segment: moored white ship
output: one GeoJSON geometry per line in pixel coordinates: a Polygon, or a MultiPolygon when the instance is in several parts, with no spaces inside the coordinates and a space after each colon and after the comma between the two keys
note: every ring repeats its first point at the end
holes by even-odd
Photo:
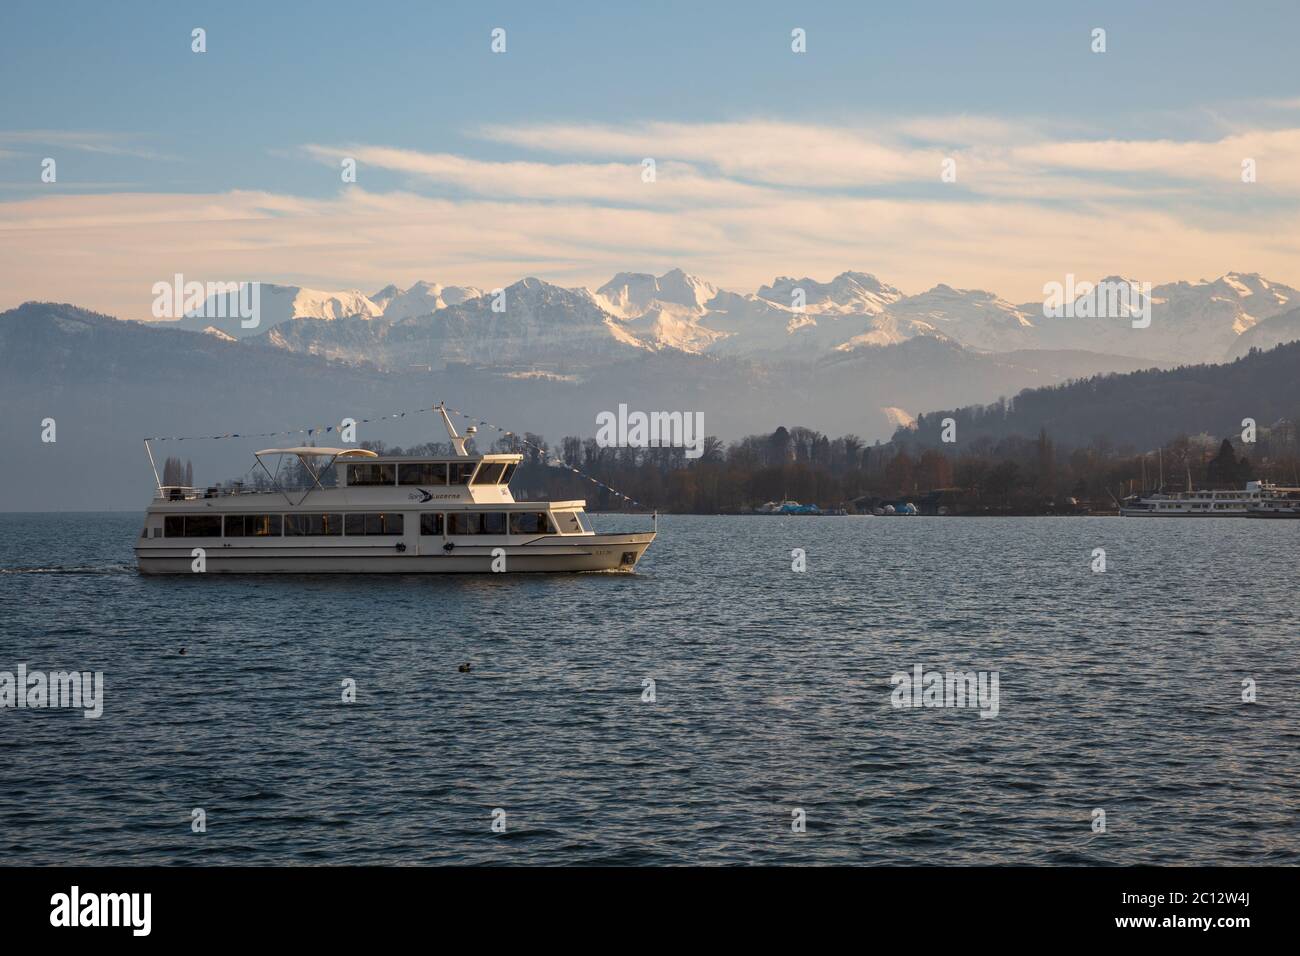
{"type": "Polygon", "coordinates": [[[1269,511],[1268,516],[1290,516],[1281,513],[1287,507],[1286,502],[1291,502],[1290,507],[1294,507],[1293,496],[1300,494],[1300,489],[1281,487],[1262,481],[1249,481],[1244,489],[1208,490],[1163,493],[1159,492],[1129,496],[1120,503],[1120,515],[1128,517],[1240,517],[1255,516],[1256,512],[1269,511]]]}
{"type": "Polygon", "coordinates": [[[270,455],[294,455],[302,462],[313,483],[306,491],[244,492],[237,487],[204,489],[159,485],[135,549],[141,574],[192,573],[200,566],[207,573],[387,573],[632,571],[657,532],[598,534],[593,531],[582,501],[516,502],[508,485],[522,454],[469,455],[443,407],[438,406],[456,455],[408,457],[381,456],[363,449],[304,447],[266,449],[255,453],[259,464],[270,455]],[[336,467],[337,485],[328,488],[319,481],[329,467],[336,467]],[[331,459],[316,472],[309,462],[318,457],[331,459]]]}
{"type": "Polygon", "coordinates": [[[1249,505],[1246,517],[1257,518],[1281,518],[1300,519],[1300,487],[1272,488],[1272,493],[1261,497],[1260,501],[1249,505]]]}

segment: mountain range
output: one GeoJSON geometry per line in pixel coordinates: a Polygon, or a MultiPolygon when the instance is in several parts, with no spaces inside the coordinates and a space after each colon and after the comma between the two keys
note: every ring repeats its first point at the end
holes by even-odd
{"type": "MultiPolygon", "coordinates": [[[[844,272],[826,283],[812,278],[780,277],[752,293],[730,292],[676,268],[661,275],[623,272],[596,289],[564,288],[530,276],[498,291],[420,281],[406,290],[393,284],[369,296],[357,290],[325,291],[263,283],[259,326],[244,330],[237,319],[205,318],[236,314],[229,304],[210,299],[203,309],[174,323],[178,328],[224,335],[282,349],[391,368],[456,363],[574,369],[657,351],[769,361],[823,359],[839,352],[894,345],[919,337],[943,339],[979,352],[1070,350],[1139,359],[1162,365],[1228,361],[1250,350],[1292,340],[1300,327],[1300,291],[1254,273],[1230,273],[1213,280],[1156,285],[1138,304],[1150,306],[1150,325],[1136,328],[1130,316],[1048,318],[1042,301],[1014,304],[989,291],[954,288],[944,283],[912,296],[864,272],[844,272]]],[[[1102,282],[1128,281],[1112,275],[1102,282]]]]}

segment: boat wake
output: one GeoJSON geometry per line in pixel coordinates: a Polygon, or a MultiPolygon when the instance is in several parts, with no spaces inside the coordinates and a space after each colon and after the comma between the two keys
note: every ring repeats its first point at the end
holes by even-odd
{"type": "Polygon", "coordinates": [[[135,566],[121,564],[75,567],[34,567],[0,568],[0,575],[45,574],[58,575],[62,574],[71,575],[110,575],[135,573],[135,566]]]}

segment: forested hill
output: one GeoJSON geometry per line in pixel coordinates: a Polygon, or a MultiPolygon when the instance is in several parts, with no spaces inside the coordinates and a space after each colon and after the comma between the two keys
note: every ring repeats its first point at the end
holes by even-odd
{"type": "Polygon", "coordinates": [[[1060,448],[1082,447],[1102,438],[1113,447],[1154,448],[1178,434],[1234,435],[1240,433],[1246,417],[1264,427],[1284,417],[1294,421],[1300,416],[1300,340],[1265,351],[1255,350],[1229,364],[1186,366],[1168,370],[1153,369],[1129,373],[1100,375],[1055,386],[1026,389],[1010,400],[926,413],[918,417],[915,429],[900,427],[893,437],[897,444],[942,447],[943,418],[953,418],[958,449],[982,439],[998,440],[1009,436],[1036,437],[1043,429],[1060,448]]]}

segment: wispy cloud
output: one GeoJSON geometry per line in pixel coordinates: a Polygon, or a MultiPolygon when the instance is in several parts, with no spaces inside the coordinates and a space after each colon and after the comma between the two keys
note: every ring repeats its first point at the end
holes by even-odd
{"type": "Polygon", "coordinates": [[[1004,194],[1023,189],[1028,195],[1093,200],[1109,195],[1131,197],[1138,187],[1127,181],[1061,176],[1063,170],[1123,175],[1157,173],[1167,177],[1166,189],[1191,180],[1240,185],[1241,161],[1250,158],[1261,170],[1258,182],[1271,189],[1300,187],[1300,128],[1241,130],[1212,141],[1064,136],[1051,126],[974,116],[864,120],[858,129],[766,121],[692,124],[652,123],[635,126],[552,124],[482,127],[484,138],[529,149],[575,156],[652,156],[698,163],[725,176],[770,185],[818,188],[858,188],[892,184],[931,184],[939,181],[943,161],[953,159],[962,186],[977,193],[1004,194]]]}
{"type": "Polygon", "coordinates": [[[1254,160],[1259,184],[1267,188],[1292,190],[1300,186],[1300,129],[1253,130],[1212,141],[1136,140],[1104,140],[1044,142],[1019,147],[1012,152],[1013,159],[1031,168],[1061,168],[1106,173],[1158,174],[1173,181],[1195,181],[1240,186],[1243,160],[1254,160]]]}
{"type": "Polygon", "coordinates": [[[727,288],[748,291],[782,273],[828,277],[846,269],[867,269],[911,292],[940,282],[991,290],[1013,301],[1028,301],[1067,272],[1083,276],[1122,274],[1156,282],[1248,269],[1297,285],[1300,239],[1293,227],[1300,186],[1300,128],[1242,128],[1210,140],[1089,138],[1086,130],[963,115],[835,125],[770,121],[625,125],[538,124],[480,129],[492,142],[521,152],[508,160],[363,143],[304,144],[296,155],[335,167],[344,156],[358,160],[359,181],[323,198],[259,191],[79,194],[64,190],[0,202],[0,282],[12,304],[26,298],[67,299],[127,317],[147,316],[152,284],[177,272],[205,280],[254,279],[367,290],[421,278],[493,288],[530,273],[568,285],[598,285],[619,269],[660,270],[679,265],[727,288]],[[1260,182],[1241,183],[1240,161],[1256,158],[1260,182]],[[955,159],[956,182],[941,181],[942,162],[955,159]],[[656,159],[656,179],[644,182],[641,162],[656,159]]]}
{"type": "Polygon", "coordinates": [[[175,157],[140,144],[137,137],[125,133],[91,131],[21,130],[17,131],[0,131],[0,146],[19,146],[63,148],[86,152],[172,162],[175,157]]]}
{"type": "Polygon", "coordinates": [[[841,187],[914,181],[932,172],[935,179],[942,153],[932,148],[913,148],[885,141],[872,130],[759,120],[742,122],[688,124],[655,122],[623,127],[588,125],[487,126],[480,131],[488,139],[530,149],[574,155],[618,156],[638,163],[644,157],[706,163],[726,176],[769,184],[805,187],[841,187]]]}
{"type": "Polygon", "coordinates": [[[357,145],[342,147],[307,145],[307,154],[336,167],[344,157],[355,159],[359,165],[407,174],[414,179],[449,185],[481,197],[540,200],[573,199],[641,205],[708,203],[724,204],[762,201],[764,190],[716,176],[704,176],[690,164],[672,160],[656,166],[654,182],[645,182],[641,163],[547,163],[522,161],[496,162],[443,153],[432,154],[385,147],[357,145]]]}

